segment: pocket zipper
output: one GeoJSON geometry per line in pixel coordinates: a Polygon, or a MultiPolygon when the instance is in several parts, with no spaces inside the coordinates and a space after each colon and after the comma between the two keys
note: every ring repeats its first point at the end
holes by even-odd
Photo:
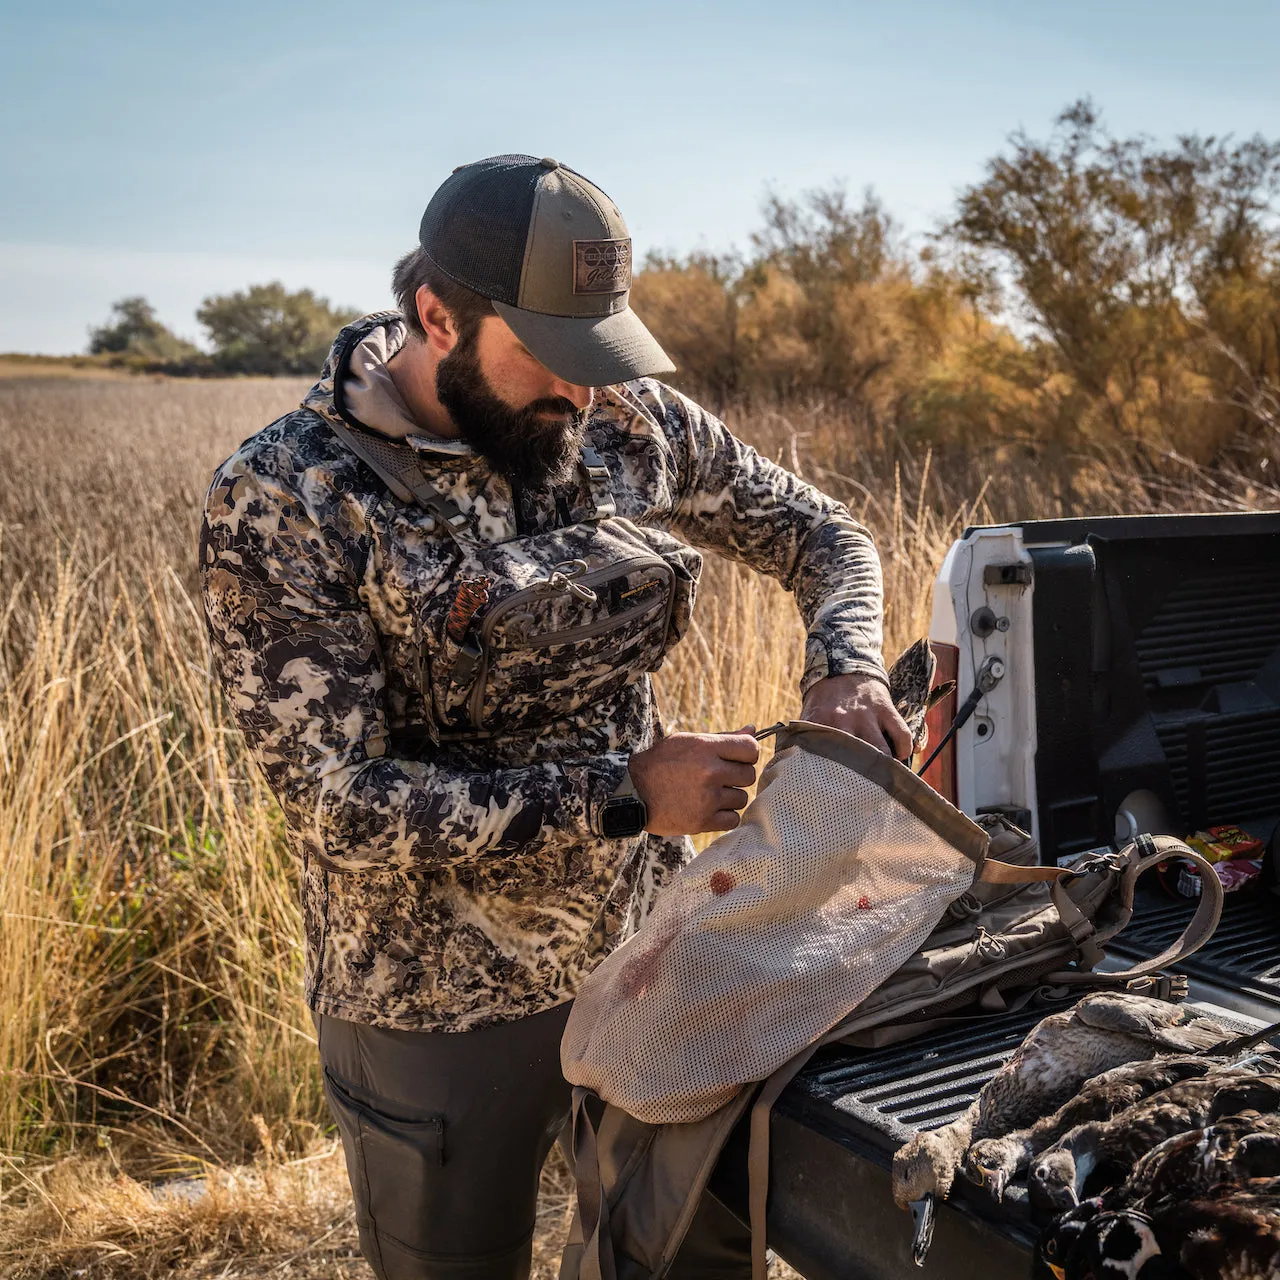
{"type": "MultiPolygon", "coordinates": [[[[519,590],[499,603],[483,620],[479,640],[480,653],[468,710],[473,729],[482,728],[484,691],[490,662],[492,634],[497,623],[518,605],[532,598],[544,598],[550,590],[544,582],[519,590]]],[[[656,556],[642,556],[626,559],[590,572],[575,580],[585,587],[621,575],[642,566],[666,576],[667,596],[665,630],[669,628],[675,600],[674,584],[675,572],[665,560],[656,556]]],[[[546,647],[563,641],[557,637],[576,639],[610,630],[652,606],[647,605],[635,607],[620,614],[559,632],[549,632],[534,641],[526,641],[512,647],[517,649],[546,647]]]]}

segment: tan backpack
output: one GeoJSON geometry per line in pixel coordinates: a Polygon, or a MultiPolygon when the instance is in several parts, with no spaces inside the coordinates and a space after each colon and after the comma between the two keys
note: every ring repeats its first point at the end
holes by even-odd
{"type": "Polygon", "coordinates": [[[773,1101],[819,1046],[839,1040],[865,1046],[893,1043],[938,1027],[1027,1006],[1060,1005],[1086,989],[1113,988],[1179,999],[1186,988],[1162,970],[1209,939],[1221,913],[1221,885],[1204,860],[1176,839],[1144,836],[1119,852],[1091,855],[1070,868],[1040,866],[1032,839],[1000,818],[973,823],[897,763],[838,730],[795,721],[784,730],[741,826],[715,842],[681,872],[643,927],[588,978],[575,1003],[562,1048],[562,1066],[574,1087],[572,1139],[579,1203],[561,1266],[561,1280],[656,1280],[671,1266],[728,1135],[751,1107],[750,1208],[756,1280],[764,1280],[769,1115],[773,1101]],[[1175,856],[1200,865],[1206,890],[1184,935],[1162,955],[1118,973],[1097,973],[1106,945],[1130,919],[1137,879],[1146,869],[1175,856]]]}

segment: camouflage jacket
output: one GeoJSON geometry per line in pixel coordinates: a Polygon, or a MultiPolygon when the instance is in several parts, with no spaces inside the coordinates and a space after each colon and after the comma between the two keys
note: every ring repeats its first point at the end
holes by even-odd
{"type": "Polygon", "coordinates": [[[713,416],[650,378],[600,392],[586,431],[598,466],[550,492],[518,492],[461,442],[410,436],[423,479],[455,512],[453,520],[399,497],[338,438],[330,423],[358,428],[342,395],[354,345],[373,334],[389,359],[405,340],[403,321],[385,312],[344,328],[304,405],[250,438],[216,472],[207,500],[199,553],[205,609],[218,672],[237,719],[281,806],[301,858],[308,1004],[326,1015],[398,1029],[462,1031],[534,1013],[571,997],[581,976],[631,929],[691,846],[649,837],[607,840],[592,834],[592,813],[624,780],[628,758],[660,733],[649,676],[690,620],[702,546],[771,574],[793,591],[809,629],[804,687],[830,674],[863,672],[882,677],[880,567],[870,538],[843,507],[741,443],[713,416]]]}

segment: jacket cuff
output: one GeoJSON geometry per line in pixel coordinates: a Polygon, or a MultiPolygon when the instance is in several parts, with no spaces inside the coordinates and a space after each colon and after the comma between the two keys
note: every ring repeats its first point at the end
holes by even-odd
{"type": "Polygon", "coordinates": [[[594,840],[593,821],[596,810],[618,790],[628,772],[629,754],[621,752],[607,752],[588,761],[564,764],[562,768],[566,776],[567,785],[564,798],[563,828],[594,840]]]}
{"type": "Polygon", "coordinates": [[[832,653],[827,641],[821,636],[809,635],[806,646],[806,661],[800,684],[801,697],[805,696],[813,686],[823,679],[836,676],[858,674],[876,679],[887,686],[888,676],[879,655],[869,656],[865,654],[851,651],[832,653]]]}

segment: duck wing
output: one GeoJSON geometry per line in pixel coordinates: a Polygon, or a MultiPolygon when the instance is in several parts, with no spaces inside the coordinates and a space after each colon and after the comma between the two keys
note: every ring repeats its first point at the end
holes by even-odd
{"type": "Polygon", "coordinates": [[[936,668],[936,658],[927,639],[923,638],[916,641],[899,655],[888,672],[890,697],[909,728],[915,750],[922,750],[925,733],[925,716],[932,702],[930,691],[936,668]]]}
{"type": "MultiPolygon", "coordinates": [[[[979,1116],[974,1128],[974,1137],[995,1136],[1028,1126],[1072,1100],[1085,1082],[1113,1068],[1157,1056],[1160,1048],[1150,1035],[1133,1033],[1138,1023],[1117,1018],[1113,1027],[1106,1013],[1096,1022],[1082,1016],[1080,1004],[1071,1010],[1050,1016],[1037,1025],[1005,1066],[987,1083],[979,1097],[979,1116]]],[[[1082,1005],[1097,997],[1087,997],[1082,1005]]]]}
{"type": "Polygon", "coordinates": [[[1142,1156],[1169,1138],[1210,1124],[1225,1116],[1250,1109],[1269,1113],[1280,1107],[1280,1075],[1251,1075],[1243,1073],[1212,1073],[1198,1078],[1185,1079],[1154,1094],[1105,1121],[1086,1123],[1068,1133],[1048,1151],[1063,1150],[1075,1161],[1078,1193],[1094,1170],[1107,1188],[1116,1185],[1125,1178],[1142,1156]]]}
{"type": "Polygon", "coordinates": [[[1126,1035],[1149,1042],[1161,1051],[1179,1051],[1206,1050],[1234,1038],[1234,1033],[1223,1024],[1198,1014],[1184,1006],[1151,998],[1116,992],[1103,992],[1086,997],[1074,1008],[1080,1023],[1097,1030],[1126,1035]]]}
{"type": "Polygon", "coordinates": [[[1200,1056],[1184,1055],[1127,1063],[1109,1070],[1083,1084],[1078,1093],[1053,1114],[1038,1121],[1027,1132],[1027,1143],[1036,1153],[1044,1149],[1071,1129],[1090,1121],[1107,1120],[1152,1095],[1178,1082],[1207,1075],[1215,1064],[1214,1059],[1200,1056]]]}
{"type": "Polygon", "coordinates": [[[1250,1111],[1168,1137],[1140,1157],[1128,1178],[1104,1197],[1108,1208],[1119,1206],[1140,1207],[1152,1213],[1165,1204],[1243,1188],[1261,1178],[1280,1178],[1280,1117],[1250,1111]]]}

